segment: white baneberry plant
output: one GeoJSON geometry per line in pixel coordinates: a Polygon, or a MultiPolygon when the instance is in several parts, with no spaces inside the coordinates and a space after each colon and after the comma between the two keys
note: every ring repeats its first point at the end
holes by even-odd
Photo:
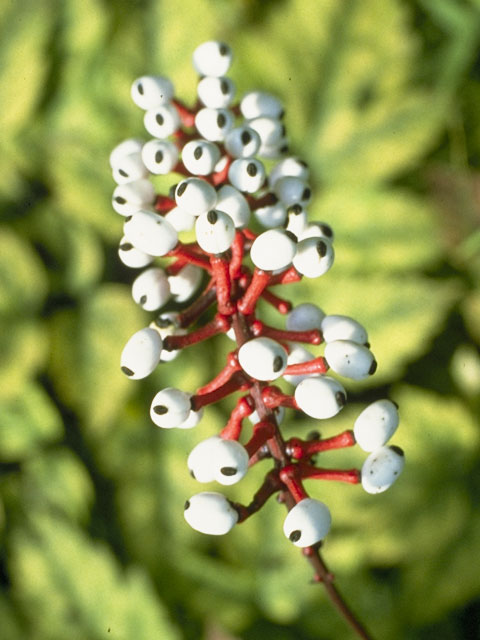
{"type": "Polygon", "coordinates": [[[142,270],[133,282],[132,297],[144,310],[157,313],[150,326],[139,329],[127,342],[121,355],[121,371],[133,380],[147,377],[159,364],[174,359],[182,349],[223,333],[235,343],[219,375],[194,392],[172,388],[160,389],[151,402],[150,414],[155,426],[190,430],[200,424],[203,408],[237,392],[241,392],[222,432],[199,443],[188,456],[187,466],[195,480],[229,485],[239,482],[256,462],[268,458],[274,463],[248,506],[233,502],[221,492],[201,492],[185,501],[184,519],[198,532],[221,536],[254,515],[274,493],[288,510],[283,526],[285,536],[305,554],[314,569],[314,581],[323,582],[330,597],[360,637],[370,637],[342,599],[320,554],[321,545],[331,526],[331,513],[326,503],[308,496],[304,483],[309,479],[334,480],[360,485],[370,494],[383,492],[393,484],[405,464],[401,448],[387,444],[398,427],[398,407],[388,399],[376,400],[360,413],[352,429],[323,440],[314,432],[308,439],[284,438],[280,426],[286,408],[301,412],[314,419],[323,421],[338,414],[348,401],[343,379],[361,380],[374,374],[377,365],[364,327],[354,319],[341,315],[327,315],[317,306],[308,302],[295,307],[272,291],[272,287],[323,276],[334,264],[333,231],[326,222],[308,220],[308,205],[312,197],[307,163],[289,154],[282,103],[264,91],[251,91],[236,102],[234,82],[226,76],[232,61],[231,48],[222,42],[208,41],[195,48],[192,61],[199,76],[196,105],[189,109],[176,97],[172,82],[165,77],[143,76],[134,81],[131,91],[133,100],[144,112],[144,123],[151,140],[128,138],[111,151],[110,161],[114,178],[113,209],[124,217],[123,235],[119,247],[119,257],[126,266],[142,270]],[[357,444],[369,454],[361,469],[331,469],[317,466],[318,453],[357,444]],[[286,316],[286,327],[281,329],[265,324],[258,315],[257,302],[261,299],[286,316]],[[184,177],[165,194],[158,194],[148,177],[174,172],[184,177]],[[284,393],[274,382],[282,378],[292,386],[292,393],[284,393]],[[324,355],[316,357],[307,347],[325,343],[324,355]],[[167,302],[174,301],[179,312],[160,312],[167,302]],[[252,218],[264,230],[258,234],[248,227],[252,218]],[[185,242],[185,233],[194,230],[196,242],[185,242]],[[254,427],[244,427],[247,417],[254,427]]]}

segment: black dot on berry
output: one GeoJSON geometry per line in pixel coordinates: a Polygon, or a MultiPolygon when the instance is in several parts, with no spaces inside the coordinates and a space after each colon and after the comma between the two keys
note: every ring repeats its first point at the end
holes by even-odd
{"type": "Polygon", "coordinates": [[[220,89],[222,94],[224,95],[228,95],[229,91],[229,85],[227,81],[226,80],[222,80],[220,84],[220,89]]]}
{"type": "Polygon", "coordinates": [[[162,151],[161,150],[157,150],[155,154],[155,162],[159,164],[160,163],[163,161],[164,155],[162,151]]]}
{"type": "Polygon", "coordinates": [[[187,510],[190,506],[190,502],[191,501],[187,500],[184,505],[184,510],[187,510]]]}
{"type": "Polygon", "coordinates": [[[282,356],[279,355],[274,358],[273,365],[273,370],[275,373],[281,370],[284,364],[284,360],[283,360],[282,356]]]}
{"type": "Polygon", "coordinates": [[[120,250],[124,251],[128,251],[132,249],[133,249],[133,245],[131,243],[125,242],[126,243],[122,243],[119,247],[120,250]]]}
{"type": "Polygon", "coordinates": [[[327,237],[331,237],[333,236],[333,232],[330,226],[326,224],[320,224],[319,227],[323,234],[327,237]]]}
{"type": "Polygon", "coordinates": [[[233,476],[237,473],[237,469],[233,467],[222,467],[220,470],[221,474],[227,476],[233,476]]]}
{"type": "Polygon", "coordinates": [[[370,349],[370,341],[369,343],[368,341],[364,343],[365,344],[363,345],[369,349],[370,349]]]}
{"type": "Polygon", "coordinates": [[[125,198],[118,196],[114,198],[114,201],[119,204],[126,204],[126,202],[127,202],[125,198]]]}
{"type": "Polygon", "coordinates": [[[285,137],[286,133],[286,129],[285,125],[282,125],[281,129],[281,133],[282,137],[285,137]]]}
{"type": "Polygon", "coordinates": [[[127,222],[131,220],[132,219],[132,215],[128,215],[130,216],[125,217],[125,221],[127,222]]]}
{"type": "Polygon", "coordinates": [[[251,134],[247,131],[243,131],[241,135],[241,141],[243,145],[247,145],[251,140],[252,139],[251,134]]]}
{"type": "Polygon", "coordinates": [[[169,327],[173,324],[171,320],[168,318],[166,318],[159,317],[155,320],[155,324],[160,328],[165,328],[169,327]]]}
{"type": "Polygon", "coordinates": [[[129,376],[133,376],[134,374],[134,372],[132,370],[125,366],[121,366],[121,370],[125,375],[129,376]]]}
{"type": "Polygon", "coordinates": [[[296,243],[297,242],[297,238],[294,233],[289,230],[286,230],[285,233],[285,235],[289,237],[290,239],[296,243]]]}
{"type": "Polygon", "coordinates": [[[156,114],[155,118],[157,123],[161,126],[164,124],[164,116],[163,118],[162,114],[156,114]]]}
{"type": "Polygon", "coordinates": [[[343,407],[346,403],[346,397],[344,393],[339,391],[335,393],[335,398],[338,405],[343,407]]]}
{"type": "Polygon", "coordinates": [[[246,168],[247,174],[252,177],[256,176],[257,174],[257,166],[253,163],[249,163],[246,168]]]}
{"type": "Polygon", "coordinates": [[[217,125],[219,128],[223,128],[226,124],[226,118],[224,114],[220,113],[217,117],[217,125]]]}
{"type": "Polygon", "coordinates": [[[169,408],[164,405],[157,405],[153,407],[153,409],[154,413],[158,415],[163,415],[167,413],[169,408]]]}
{"type": "Polygon", "coordinates": [[[193,470],[190,470],[190,476],[194,479],[196,479],[195,475],[193,470]]]}
{"type": "Polygon", "coordinates": [[[284,145],[280,148],[280,152],[282,153],[286,153],[290,150],[289,149],[288,145],[284,145]]]}
{"type": "Polygon", "coordinates": [[[229,51],[229,47],[225,44],[224,43],[220,43],[219,47],[219,51],[221,56],[225,56],[227,55],[229,51]]]}
{"type": "Polygon", "coordinates": [[[147,302],[147,295],[142,295],[140,299],[140,304],[143,305],[147,302]]]}
{"type": "Polygon", "coordinates": [[[310,198],[311,194],[311,189],[307,187],[306,187],[303,192],[302,197],[303,200],[307,200],[310,198]]]}
{"type": "Polygon", "coordinates": [[[193,155],[196,160],[199,160],[201,157],[203,153],[203,148],[200,146],[199,146],[195,148],[193,155]]]}
{"type": "Polygon", "coordinates": [[[290,214],[299,215],[302,211],[303,209],[301,205],[297,203],[298,204],[294,204],[289,207],[288,206],[287,213],[290,214]]]}
{"type": "Polygon", "coordinates": [[[142,83],[138,83],[137,88],[139,94],[144,95],[144,89],[142,83]]]}
{"type": "Polygon", "coordinates": [[[395,445],[391,445],[389,448],[394,452],[399,455],[399,456],[404,457],[404,451],[399,447],[395,445]]]}
{"type": "Polygon", "coordinates": [[[289,540],[294,543],[300,540],[301,535],[301,531],[300,530],[296,530],[292,532],[291,532],[289,536],[289,540]]]}
{"type": "Polygon", "coordinates": [[[301,160],[299,160],[298,163],[299,164],[305,168],[308,169],[308,165],[305,161],[301,160]]]}
{"type": "Polygon", "coordinates": [[[282,109],[279,114],[278,117],[279,119],[283,119],[285,115],[285,113],[284,109],[282,109]]]}
{"type": "Polygon", "coordinates": [[[210,210],[207,214],[207,219],[209,223],[213,225],[214,224],[217,222],[218,218],[217,212],[214,210],[210,210]]]}
{"type": "Polygon", "coordinates": [[[399,407],[399,406],[397,402],[393,401],[391,401],[398,411],[399,407]]]}
{"type": "Polygon", "coordinates": [[[184,193],[188,185],[188,183],[186,182],[182,182],[178,187],[176,191],[176,195],[178,196],[182,196],[184,193]]]}
{"type": "Polygon", "coordinates": [[[327,245],[321,240],[319,240],[316,245],[316,250],[320,257],[324,257],[327,253],[327,245]]]}
{"type": "Polygon", "coordinates": [[[119,174],[124,177],[128,177],[128,173],[123,170],[124,169],[119,169],[119,174]]]}
{"type": "Polygon", "coordinates": [[[372,375],[376,372],[378,364],[377,364],[376,360],[373,360],[371,365],[368,371],[369,374],[372,375]]]}

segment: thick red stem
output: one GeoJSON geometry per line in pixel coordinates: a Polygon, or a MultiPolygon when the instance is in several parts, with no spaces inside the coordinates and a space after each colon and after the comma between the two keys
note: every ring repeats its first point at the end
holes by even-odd
{"type": "Polygon", "coordinates": [[[154,205],[155,210],[159,213],[163,214],[167,213],[177,206],[175,200],[169,197],[164,195],[158,194],[156,197],[154,205]]]}
{"type": "Polygon", "coordinates": [[[361,475],[360,471],[356,469],[344,470],[319,468],[304,464],[299,464],[300,475],[302,479],[314,479],[331,480],[345,482],[353,484],[358,484],[361,480],[361,475]]]}
{"type": "Polygon", "coordinates": [[[176,247],[166,254],[166,257],[176,257],[183,258],[185,261],[202,268],[209,272],[212,270],[210,263],[207,257],[202,255],[198,253],[192,248],[182,244],[183,243],[178,243],[176,247]]]}
{"type": "Polygon", "coordinates": [[[238,523],[244,522],[248,517],[260,510],[260,509],[267,501],[271,496],[282,488],[282,484],[279,479],[278,470],[272,469],[265,477],[264,481],[259,489],[255,494],[251,502],[248,506],[244,506],[237,503],[233,505],[239,513],[239,518],[238,523]]]}
{"type": "Polygon", "coordinates": [[[246,291],[237,304],[238,309],[242,314],[247,315],[253,313],[258,300],[265,288],[269,285],[271,278],[271,273],[255,268],[251,281],[246,291]]]}
{"type": "Polygon", "coordinates": [[[230,273],[230,277],[234,280],[238,278],[242,271],[242,263],[244,255],[244,246],[245,242],[243,234],[241,232],[237,231],[233,242],[231,246],[231,259],[229,269],[230,273]]]}
{"type": "Polygon", "coordinates": [[[275,308],[280,313],[284,315],[288,313],[292,308],[292,303],[275,295],[271,291],[266,289],[262,292],[261,296],[264,300],[275,308]]]}
{"type": "Polygon", "coordinates": [[[173,99],[172,103],[176,108],[178,112],[183,126],[189,128],[194,126],[195,122],[195,115],[196,115],[195,111],[188,109],[184,103],[177,99],[173,99]]]}
{"type": "Polygon", "coordinates": [[[265,324],[259,320],[255,320],[250,326],[255,337],[260,336],[266,336],[278,340],[285,340],[293,342],[301,342],[314,345],[317,345],[321,343],[323,339],[321,332],[316,329],[305,331],[292,331],[280,330],[265,324]]]}
{"type": "Polygon", "coordinates": [[[354,446],[356,441],[352,430],[347,430],[339,434],[329,438],[317,440],[313,440],[304,441],[298,438],[292,438],[286,442],[287,450],[292,458],[299,460],[306,458],[308,459],[317,453],[329,450],[339,449],[354,446]]]}
{"type": "Polygon", "coordinates": [[[196,394],[191,397],[191,404],[192,410],[197,411],[202,407],[219,401],[234,392],[250,388],[252,386],[252,382],[246,379],[246,378],[241,372],[237,372],[223,385],[208,393],[200,394],[196,394]]]}
{"type": "Polygon", "coordinates": [[[280,480],[284,483],[288,490],[295,500],[296,504],[309,496],[308,495],[303,486],[301,480],[301,475],[299,471],[298,465],[292,464],[282,468],[279,473],[280,480]]]}
{"type": "Polygon", "coordinates": [[[231,413],[228,422],[219,434],[223,439],[234,440],[239,440],[241,433],[243,420],[254,412],[255,408],[253,400],[250,395],[239,398],[236,406],[231,413]]]}
{"type": "Polygon", "coordinates": [[[252,437],[245,445],[245,446],[250,458],[270,439],[274,436],[277,428],[275,424],[267,420],[263,420],[255,425],[252,437]]]}
{"type": "Polygon", "coordinates": [[[207,287],[189,307],[179,314],[178,319],[179,328],[185,328],[197,320],[216,300],[216,291],[214,287],[213,288],[207,287]]]}
{"type": "Polygon", "coordinates": [[[271,285],[284,284],[299,282],[302,278],[301,274],[298,273],[295,267],[291,266],[291,267],[280,273],[279,273],[272,277],[271,285]]]}
{"type": "Polygon", "coordinates": [[[241,370],[238,360],[237,351],[228,354],[227,359],[227,364],[217,376],[204,386],[197,390],[197,395],[202,395],[213,391],[226,383],[233,375],[235,373],[241,370]]]}
{"type": "Polygon", "coordinates": [[[266,407],[273,409],[279,406],[290,408],[299,409],[294,397],[283,393],[278,387],[274,386],[267,386],[262,389],[262,399],[266,407]]]}
{"type": "Polygon", "coordinates": [[[213,320],[202,327],[184,335],[170,335],[164,338],[163,344],[163,348],[169,351],[181,349],[208,339],[220,333],[224,333],[229,330],[231,324],[229,319],[225,315],[217,314],[213,320]]]}
{"type": "Polygon", "coordinates": [[[217,255],[212,255],[210,258],[210,262],[212,269],[212,275],[215,279],[218,308],[219,312],[224,315],[230,315],[234,313],[235,307],[231,301],[231,284],[229,266],[229,261],[221,256],[217,255]]]}
{"type": "Polygon", "coordinates": [[[290,375],[306,375],[323,374],[328,371],[329,367],[325,358],[320,356],[309,361],[302,363],[292,364],[287,366],[283,374],[290,375]]]}
{"type": "Polygon", "coordinates": [[[251,209],[251,210],[255,210],[259,208],[275,204],[278,202],[278,198],[274,194],[270,192],[259,198],[254,198],[256,197],[247,194],[247,200],[251,209]]]}

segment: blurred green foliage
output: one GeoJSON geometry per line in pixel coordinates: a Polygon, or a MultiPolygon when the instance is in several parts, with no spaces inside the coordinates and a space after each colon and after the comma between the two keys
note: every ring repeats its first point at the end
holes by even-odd
{"type": "MultiPolygon", "coordinates": [[[[354,487],[310,484],[311,493],[329,503],[335,521],[323,552],[345,595],[377,639],[480,638],[479,517],[480,299],[480,74],[479,69],[480,1],[474,0],[184,0],[180,3],[150,0],[19,0],[0,4],[0,498],[0,614],[2,640],[127,640],[332,639],[352,637],[320,588],[309,585],[309,567],[282,536],[283,511],[272,501],[255,517],[220,540],[199,535],[186,526],[181,513],[185,498],[199,490],[186,471],[186,456],[195,443],[220,429],[232,403],[210,408],[195,432],[162,432],[149,424],[148,409],[152,395],[164,385],[193,390],[218,371],[229,346],[223,338],[194,348],[141,383],[128,381],[118,370],[119,353],[128,337],[148,321],[129,297],[132,277],[115,256],[122,222],[110,208],[109,150],[123,138],[142,134],[142,115],[128,97],[132,80],[145,72],[171,75],[181,99],[193,100],[196,80],[189,60],[194,47],[205,39],[220,38],[232,44],[236,60],[232,71],[239,93],[255,87],[273,91],[284,100],[292,148],[311,164],[316,197],[311,207],[312,218],[329,221],[336,232],[336,265],[323,279],[290,286],[292,301],[314,300],[329,313],[352,314],[367,326],[380,369],[369,382],[352,386],[352,405],[324,427],[326,436],[350,426],[364,403],[388,394],[400,404],[402,424],[396,442],[406,449],[408,465],[399,483],[387,495],[369,496],[354,487]]],[[[260,482],[263,469],[256,469],[228,495],[247,502],[260,482]]],[[[362,452],[330,453],[332,466],[362,465],[362,452]]],[[[304,434],[314,426],[311,420],[288,419],[286,434],[304,434]]],[[[266,317],[278,325],[281,320],[265,308],[266,317]]]]}

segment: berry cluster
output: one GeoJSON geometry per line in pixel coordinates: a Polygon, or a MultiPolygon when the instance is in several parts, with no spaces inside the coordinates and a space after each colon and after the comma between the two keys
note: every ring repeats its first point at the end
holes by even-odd
{"type": "Polygon", "coordinates": [[[199,75],[197,103],[190,109],[175,97],[172,82],[165,77],[145,76],[134,81],[131,92],[134,102],[145,111],[144,123],[151,140],[127,139],[113,150],[110,160],[116,185],[112,207],[126,219],[118,253],[124,265],[143,270],[133,283],[132,297],[145,311],[158,312],[169,301],[176,303],[177,311],[161,312],[149,326],[139,330],[127,341],[121,356],[121,370],[132,379],[145,378],[161,363],[174,359],[184,348],[222,333],[236,343],[219,375],[194,393],[174,388],[161,389],[153,398],[149,415],[158,427],[189,429],[199,425],[204,407],[237,392],[241,392],[222,432],[197,444],[186,461],[193,477],[201,483],[216,481],[224,486],[239,482],[251,466],[268,457],[275,463],[249,505],[234,503],[218,492],[201,492],[185,503],[185,519],[196,531],[221,536],[254,513],[275,493],[288,509],[283,532],[296,546],[316,551],[331,526],[331,514],[325,503],[307,496],[304,480],[321,479],[360,483],[369,494],[388,490],[405,465],[402,449],[386,445],[398,426],[398,407],[388,399],[376,400],[360,413],[352,429],[323,440],[316,432],[307,439],[283,438],[280,427],[286,409],[297,410],[318,421],[337,415],[346,404],[347,392],[337,377],[358,380],[371,376],[377,367],[364,327],[351,317],[327,314],[310,302],[294,307],[271,290],[275,286],[324,275],[334,262],[333,231],[326,222],[308,221],[307,208],[311,195],[307,163],[289,154],[281,102],[271,94],[253,90],[236,103],[234,82],[226,76],[232,61],[231,49],[224,43],[209,41],[194,49],[193,64],[199,75]],[[369,454],[360,470],[327,469],[317,466],[317,453],[357,445],[369,454]],[[257,315],[257,302],[262,299],[287,317],[284,330],[267,325],[257,315]],[[174,172],[181,180],[166,194],[158,194],[150,177],[174,172]],[[325,343],[323,356],[316,356],[305,347],[325,343]],[[288,394],[273,382],[282,378],[293,388],[288,394]],[[243,422],[247,417],[253,425],[247,438],[243,422]],[[185,242],[185,234],[194,230],[195,242],[185,242]],[[158,257],[168,260],[152,266],[158,257]],[[183,304],[195,296],[189,307],[183,304]]]}

